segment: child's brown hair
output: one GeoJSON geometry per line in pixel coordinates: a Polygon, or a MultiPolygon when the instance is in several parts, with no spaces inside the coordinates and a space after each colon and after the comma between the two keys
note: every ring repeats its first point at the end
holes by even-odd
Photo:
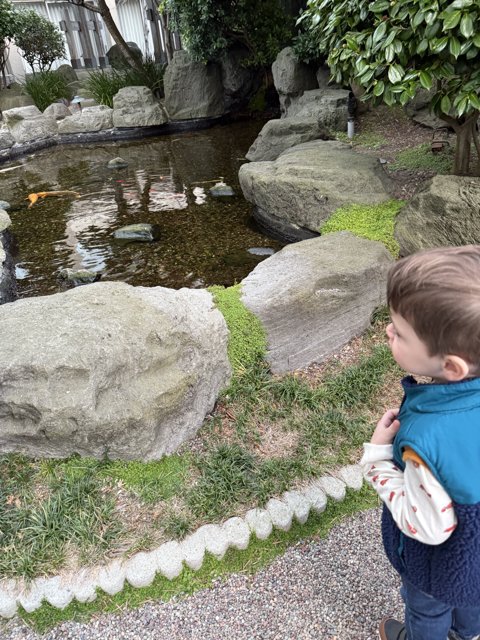
{"type": "Polygon", "coordinates": [[[467,246],[435,248],[417,253],[400,260],[393,265],[389,272],[387,286],[387,300],[391,309],[402,316],[414,329],[419,338],[426,344],[430,355],[458,355],[476,367],[480,367],[480,244],[467,246]]]}

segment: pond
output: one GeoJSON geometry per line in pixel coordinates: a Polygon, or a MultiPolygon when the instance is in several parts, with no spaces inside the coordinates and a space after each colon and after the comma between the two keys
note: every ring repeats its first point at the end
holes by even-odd
{"type": "Polygon", "coordinates": [[[259,262],[282,246],[256,229],[251,218],[251,205],[243,199],[238,181],[238,169],[245,160],[244,155],[262,127],[262,121],[249,121],[214,127],[203,131],[183,133],[136,141],[59,146],[26,157],[0,169],[0,198],[11,203],[12,230],[18,245],[16,272],[20,297],[55,293],[65,287],[58,275],[63,268],[87,269],[96,273],[104,280],[122,280],[133,285],[200,288],[215,284],[229,286],[243,279],[259,262]],[[156,224],[159,229],[159,240],[149,243],[116,241],[112,234],[118,228],[137,223],[156,224]],[[79,192],[81,198],[61,197],[44,198],[28,209],[27,195],[33,192],[71,190],[79,192]],[[235,197],[213,197],[208,190],[222,180],[233,188],[235,197]],[[128,162],[127,169],[107,169],[107,162],[118,155],[128,162]]]}

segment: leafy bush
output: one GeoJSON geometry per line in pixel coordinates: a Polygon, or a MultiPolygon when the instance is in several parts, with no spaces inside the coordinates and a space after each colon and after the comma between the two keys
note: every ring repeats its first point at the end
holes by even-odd
{"type": "Polygon", "coordinates": [[[72,92],[64,77],[55,71],[42,71],[26,79],[24,85],[24,90],[33,100],[36,106],[42,111],[46,109],[49,105],[62,98],[67,99],[72,99],[72,92]]]}
{"type": "Polygon", "coordinates": [[[113,107],[113,98],[120,89],[129,86],[148,86],[154,94],[158,96],[163,95],[163,78],[166,67],[156,64],[152,59],[148,58],[142,62],[142,72],[132,68],[114,69],[108,72],[103,69],[91,71],[88,79],[86,83],[86,87],[98,103],[113,107]]]}
{"type": "Polygon", "coordinates": [[[272,64],[280,50],[291,41],[293,24],[293,19],[284,10],[279,0],[238,0],[234,2],[219,2],[215,0],[162,0],[159,11],[169,15],[175,28],[180,32],[184,45],[194,59],[205,62],[219,58],[233,45],[241,44],[250,52],[243,62],[247,66],[264,66],[272,64]]]}
{"type": "Polygon", "coordinates": [[[56,59],[64,58],[66,55],[64,43],[62,35],[59,29],[46,18],[32,10],[18,11],[16,20],[15,43],[20,50],[21,54],[35,73],[35,67],[37,67],[42,71],[49,70],[56,59]]]}

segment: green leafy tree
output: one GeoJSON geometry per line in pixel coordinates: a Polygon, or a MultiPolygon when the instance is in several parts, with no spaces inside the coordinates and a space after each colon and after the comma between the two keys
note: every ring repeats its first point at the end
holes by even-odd
{"type": "Polygon", "coordinates": [[[17,24],[15,32],[15,43],[20,50],[22,56],[30,66],[34,72],[38,69],[43,72],[50,69],[54,61],[65,57],[66,53],[63,38],[60,30],[46,18],[31,10],[19,11],[17,15],[17,24]]]}
{"type": "Polygon", "coordinates": [[[364,98],[390,105],[397,103],[404,105],[422,88],[432,91],[431,109],[457,133],[454,174],[463,175],[469,173],[472,140],[480,158],[480,147],[476,125],[480,112],[480,0],[340,0],[309,0],[306,10],[299,19],[310,31],[321,53],[326,54],[331,71],[337,82],[355,82],[365,89],[364,98]]]}
{"type": "Polygon", "coordinates": [[[233,44],[240,43],[246,47],[250,54],[243,63],[252,66],[262,66],[271,64],[279,51],[292,37],[293,19],[286,14],[278,0],[232,0],[228,2],[218,2],[218,0],[163,0],[159,7],[161,15],[169,17],[170,27],[179,30],[183,44],[195,59],[203,61],[213,60],[219,57],[233,44]]]}
{"type": "Polygon", "coordinates": [[[0,71],[3,86],[6,86],[6,76],[5,71],[8,58],[10,45],[15,32],[16,22],[16,15],[12,3],[8,0],[0,0],[0,71]]]}

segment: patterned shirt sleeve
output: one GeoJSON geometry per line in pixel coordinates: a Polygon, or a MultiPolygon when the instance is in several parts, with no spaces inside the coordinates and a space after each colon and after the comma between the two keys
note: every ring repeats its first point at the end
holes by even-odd
{"type": "Polygon", "coordinates": [[[437,545],[446,541],[456,527],[457,519],[450,497],[419,456],[413,450],[408,450],[404,456],[405,470],[399,469],[393,461],[393,446],[364,443],[364,456],[360,462],[366,480],[374,489],[390,511],[397,525],[404,534],[426,544],[437,545]]]}

